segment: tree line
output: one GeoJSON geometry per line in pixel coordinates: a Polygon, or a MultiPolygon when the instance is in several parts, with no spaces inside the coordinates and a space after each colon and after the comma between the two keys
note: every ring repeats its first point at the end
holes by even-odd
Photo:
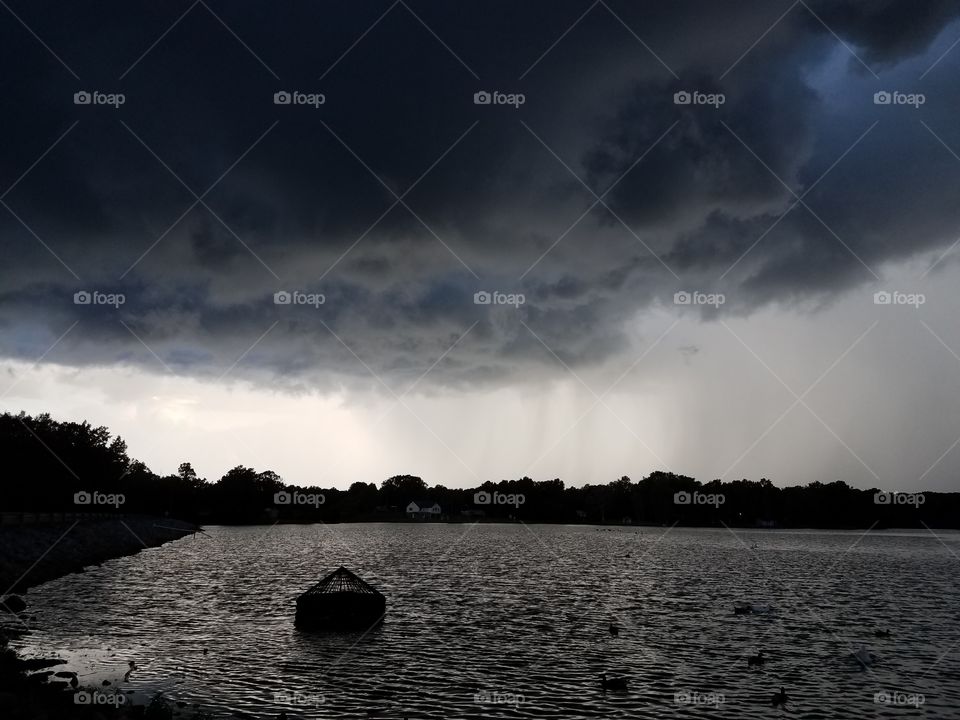
{"type": "Polygon", "coordinates": [[[347,489],[289,486],[276,472],[236,466],[214,482],[198,476],[189,462],[181,463],[176,473],[162,476],[151,471],[142,461],[130,458],[123,439],[87,422],[60,422],[45,414],[32,416],[22,413],[0,415],[0,446],[6,470],[0,509],[5,512],[81,512],[150,514],[209,524],[306,522],[389,521],[405,519],[408,502],[426,500],[440,504],[442,521],[478,520],[531,522],[759,527],[863,528],[875,527],[960,528],[960,493],[885,493],[877,489],[857,489],[839,481],[780,488],[768,479],[702,482],[687,476],[657,470],[637,481],[625,476],[604,484],[569,487],[560,479],[535,481],[528,477],[484,483],[480,487],[467,489],[430,486],[420,477],[402,473],[377,483],[356,481],[347,489]]]}

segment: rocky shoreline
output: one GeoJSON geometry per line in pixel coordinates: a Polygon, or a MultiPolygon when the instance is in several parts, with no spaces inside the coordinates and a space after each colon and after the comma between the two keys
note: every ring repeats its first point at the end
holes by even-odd
{"type": "MultiPolygon", "coordinates": [[[[145,548],[155,547],[198,531],[196,526],[168,518],[137,517],[79,518],[71,522],[0,527],[0,588],[8,591],[3,601],[7,618],[30,617],[29,602],[18,596],[29,588],[113,558],[134,554],[145,548]]],[[[8,629],[0,635],[0,717],[11,720],[34,720],[132,718],[159,720],[174,717],[174,707],[159,695],[147,706],[127,704],[125,696],[114,688],[81,688],[72,673],[57,670],[60,660],[22,660],[8,647],[9,639],[29,632],[15,621],[6,623],[8,629]],[[103,701],[83,704],[87,697],[103,701]]],[[[193,717],[205,717],[199,710],[193,717]]]]}
{"type": "Polygon", "coordinates": [[[196,526],[172,519],[138,516],[111,518],[78,518],[69,522],[31,525],[0,526],[0,593],[20,593],[31,587],[116,557],[134,554],[147,547],[155,547],[198,531],[196,526]]]}

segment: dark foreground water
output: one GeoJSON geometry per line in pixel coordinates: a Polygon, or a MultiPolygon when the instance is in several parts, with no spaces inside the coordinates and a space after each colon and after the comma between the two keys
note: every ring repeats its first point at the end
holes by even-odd
{"type": "Polygon", "coordinates": [[[109,693],[117,686],[142,698],[162,689],[171,700],[200,704],[215,716],[350,718],[660,718],[666,716],[743,719],[785,716],[769,704],[774,690],[785,686],[790,715],[806,718],[960,718],[960,535],[953,533],[762,532],[655,528],[602,529],[577,526],[361,524],[357,525],[208,528],[209,537],[187,538],[40,586],[28,594],[37,629],[19,642],[23,655],[65,657],[84,685],[109,693]],[[294,597],[342,563],[378,587],[388,598],[387,622],[366,634],[312,636],[293,629],[294,597]],[[627,692],[603,692],[597,677],[604,671],[629,678],[627,692]],[[769,615],[733,615],[733,604],[744,601],[772,606],[769,615]],[[850,655],[862,646],[869,646],[877,662],[866,669],[850,655]],[[747,657],[762,648],[768,661],[760,669],[748,667],[747,657]],[[121,680],[131,660],[137,665],[126,683],[121,680]],[[617,638],[607,630],[611,621],[621,628],[617,638]],[[889,638],[875,637],[876,629],[890,630],[889,638]]]}

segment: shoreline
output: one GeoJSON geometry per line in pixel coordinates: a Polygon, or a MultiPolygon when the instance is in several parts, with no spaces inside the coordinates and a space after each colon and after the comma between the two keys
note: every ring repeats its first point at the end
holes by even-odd
{"type": "Polygon", "coordinates": [[[729,529],[762,532],[838,532],[882,532],[895,531],[922,532],[932,530],[960,531],[960,526],[926,525],[915,526],[903,525],[837,525],[823,526],[801,525],[777,525],[769,527],[745,524],[700,524],[637,522],[627,524],[614,522],[601,523],[595,522],[577,522],[496,518],[456,518],[432,520],[410,519],[369,519],[327,520],[319,519],[286,520],[239,523],[204,521],[204,527],[271,527],[279,525],[310,525],[321,524],[330,526],[356,524],[439,525],[538,525],[568,527],[591,527],[609,529],[619,528],[654,529],[720,530],[729,529]]]}
{"type": "MultiPolygon", "coordinates": [[[[0,618],[31,618],[29,603],[16,595],[39,585],[119,557],[128,556],[198,532],[199,526],[167,518],[132,516],[110,518],[81,516],[70,522],[0,527],[0,585],[8,603],[21,610],[15,614],[0,609],[0,618]]],[[[77,692],[87,690],[89,696],[107,688],[91,689],[80,686],[75,677],[56,669],[65,662],[58,659],[22,659],[9,646],[10,639],[30,634],[30,629],[13,626],[7,621],[7,628],[0,633],[0,716],[14,720],[55,717],[88,718],[141,718],[147,716],[148,707],[126,703],[125,696],[112,687],[113,697],[123,697],[125,701],[117,704],[77,704],[77,692]]],[[[163,700],[155,698],[149,709],[149,717],[168,718],[163,700]]]]}

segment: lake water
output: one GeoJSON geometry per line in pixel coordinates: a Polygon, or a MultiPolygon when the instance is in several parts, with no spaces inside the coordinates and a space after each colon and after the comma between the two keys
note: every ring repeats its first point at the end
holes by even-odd
{"type": "Polygon", "coordinates": [[[328,526],[221,527],[42,585],[27,594],[37,629],[18,643],[24,656],[64,657],[86,686],[130,689],[140,698],[162,689],[171,700],[200,704],[214,716],[350,718],[661,718],[667,715],[712,718],[769,718],[784,712],[770,707],[771,694],[784,685],[792,715],[807,718],[960,718],[960,534],[945,532],[800,532],[532,525],[347,524],[328,526]],[[294,597],[342,563],[387,595],[387,621],[365,635],[308,635],[293,629],[294,597]],[[597,677],[604,671],[629,678],[627,692],[602,691],[597,677]],[[734,615],[733,604],[745,600],[773,607],[768,615],[734,615]],[[863,644],[871,648],[877,663],[866,669],[849,655],[863,644]],[[760,668],[748,668],[747,657],[762,648],[768,661],[760,668]],[[126,684],[121,680],[130,660],[137,665],[126,684]],[[890,637],[874,637],[877,628],[890,629],[890,637]],[[611,621],[621,628],[616,638],[608,630],[611,621]]]}

